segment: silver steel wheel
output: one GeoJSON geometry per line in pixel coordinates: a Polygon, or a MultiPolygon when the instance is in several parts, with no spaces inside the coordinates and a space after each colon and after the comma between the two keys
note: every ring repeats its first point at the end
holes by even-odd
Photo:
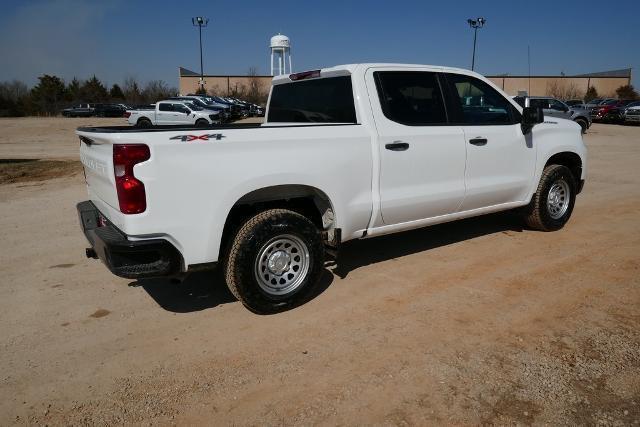
{"type": "Polygon", "coordinates": [[[568,183],[563,179],[554,182],[549,191],[547,199],[547,210],[552,219],[559,219],[565,214],[569,206],[570,200],[570,189],[568,183]]]}
{"type": "Polygon", "coordinates": [[[298,288],[305,278],[308,272],[310,263],[310,256],[308,247],[301,239],[293,235],[288,234],[274,237],[261,248],[256,259],[254,270],[255,277],[261,289],[268,294],[278,296],[287,294],[298,288]]]}

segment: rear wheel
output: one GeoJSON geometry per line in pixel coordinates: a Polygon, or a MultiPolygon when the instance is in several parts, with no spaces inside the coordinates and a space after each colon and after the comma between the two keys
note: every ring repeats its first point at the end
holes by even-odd
{"type": "Polygon", "coordinates": [[[322,273],[324,258],[324,248],[319,229],[309,219],[293,211],[282,209],[271,209],[258,214],[246,222],[237,233],[226,258],[224,268],[226,282],[230,290],[247,308],[256,313],[265,314],[283,310],[305,300],[314,289],[322,273]]]}
{"type": "Polygon", "coordinates": [[[197,127],[205,127],[209,125],[209,122],[205,119],[198,119],[195,124],[196,124],[197,127]]]}
{"type": "Polygon", "coordinates": [[[148,128],[152,126],[152,124],[150,120],[144,118],[137,120],[137,126],[141,128],[148,128]]]}
{"type": "Polygon", "coordinates": [[[571,171],[567,167],[560,165],[549,165],[544,170],[539,183],[536,193],[533,195],[531,203],[527,206],[525,213],[525,220],[528,226],[534,229],[544,231],[553,231],[561,229],[570,218],[574,206],[577,188],[576,181],[571,171]]]}

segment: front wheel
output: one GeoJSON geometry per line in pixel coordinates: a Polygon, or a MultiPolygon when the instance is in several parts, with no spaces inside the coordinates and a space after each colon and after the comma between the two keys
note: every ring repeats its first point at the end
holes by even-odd
{"type": "Polygon", "coordinates": [[[549,165],[544,169],[536,192],[533,196],[531,202],[527,207],[525,211],[525,221],[529,227],[535,229],[543,231],[553,231],[561,229],[568,221],[570,217],[574,206],[577,189],[576,181],[571,171],[567,167],[560,165],[549,165]]]}
{"type": "Polygon", "coordinates": [[[319,229],[309,219],[293,211],[282,209],[272,209],[260,213],[247,221],[236,234],[224,264],[225,279],[230,290],[249,310],[261,314],[273,313],[294,306],[307,298],[316,286],[322,273],[324,258],[324,248],[319,229]]]}

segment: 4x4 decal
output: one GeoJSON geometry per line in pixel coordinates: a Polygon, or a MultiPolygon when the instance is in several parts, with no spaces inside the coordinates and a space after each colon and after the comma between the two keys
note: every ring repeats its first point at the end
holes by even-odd
{"type": "Polygon", "coordinates": [[[190,142],[200,140],[204,141],[213,140],[219,140],[225,136],[221,134],[205,134],[203,135],[180,135],[170,138],[170,140],[179,140],[183,142],[190,142]]]}

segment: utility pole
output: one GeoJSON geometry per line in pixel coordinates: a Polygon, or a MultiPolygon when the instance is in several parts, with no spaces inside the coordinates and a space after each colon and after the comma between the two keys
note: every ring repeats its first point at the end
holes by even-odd
{"type": "Polygon", "coordinates": [[[204,83],[203,65],[202,42],[202,27],[206,27],[208,25],[209,19],[204,17],[193,17],[192,22],[193,26],[197,26],[199,29],[199,34],[200,56],[200,65],[201,75],[199,83],[200,87],[200,91],[204,92],[204,83]]]}
{"type": "Polygon", "coordinates": [[[472,64],[471,69],[473,72],[475,65],[475,56],[477,36],[477,32],[478,28],[482,28],[486,22],[486,18],[478,17],[480,18],[472,19],[468,19],[467,21],[470,26],[470,27],[474,29],[474,41],[473,45],[472,64]]]}

